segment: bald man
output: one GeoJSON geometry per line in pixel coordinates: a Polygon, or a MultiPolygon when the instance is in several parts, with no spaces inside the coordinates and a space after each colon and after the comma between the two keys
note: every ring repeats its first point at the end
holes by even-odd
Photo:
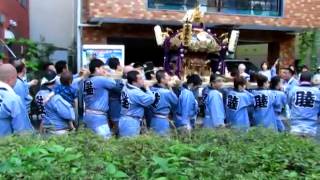
{"type": "Polygon", "coordinates": [[[129,65],[128,65],[124,67],[123,72],[124,77],[126,78],[127,73],[134,70],[133,66],[129,65]]]}
{"type": "Polygon", "coordinates": [[[26,109],[20,98],[14,91],[12,88],[15,86],[17,78],[17,73],[15,69],[12,65],[8,64],[1,64],[0,67],[0,137],[6,136],[12,134],[25,132],[34,130],[33,129],[29,119],[27,118],[27,114],[26,109]]]}

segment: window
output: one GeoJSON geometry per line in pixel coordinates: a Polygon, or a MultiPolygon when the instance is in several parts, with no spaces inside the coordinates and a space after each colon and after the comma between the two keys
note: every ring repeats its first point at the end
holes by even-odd
{"type": "Polygon", "coordinates": [[[280,0],[241,0],[243,1],[235,0],[223,0],[223,2],[221,6],[221,12],[233,14],[257,15],[264,16],[281,16],[282,14],[282,1],[280,0]]]}
{"type": "MultiPolygon", "coordinates": [[[[260,16],[268,16],[275,17],[282,16],[283,0],[199,0],[200,6],[201,4],[202,9],[208,12],[218,12],[228,14],[253,15],[260,16]]],[[[174,0],[176,1],[168,0],[148,0],[148,8],[152,9],[167,10],[186,10],[194,8],[197,4],[198,0],[174,0]]]]}
{"type": "Polygon", "coordinates": [[[184,10],[191,9],[196,6],[197,0],[173,0],[175,1],[169,0],[149,0],[148,3],[148,7],[151,8],[159,9],[176,10],[184,10]]]}
{"type": "Polygon", "coordinates": [[[28,0],[19,0],[19,3],[25,8],[29,7],[28,6],[28,0]]]}

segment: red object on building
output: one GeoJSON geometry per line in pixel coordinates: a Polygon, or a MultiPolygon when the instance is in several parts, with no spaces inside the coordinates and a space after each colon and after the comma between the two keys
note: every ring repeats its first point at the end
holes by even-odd
{"type": "Polygon", "coordinates": [[[16,23],[16,26],[11,28],[10,31],[12,31],[15,36],[15,38],[29,38],[29,0],[1,0],[0,3],[0,39],[4,39],[4,34],[5,30],[9,27],[11,21],[12,23],[16,23]]]}

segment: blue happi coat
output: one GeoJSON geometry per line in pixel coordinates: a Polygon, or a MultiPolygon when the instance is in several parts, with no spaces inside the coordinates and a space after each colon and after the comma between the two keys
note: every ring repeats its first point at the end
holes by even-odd
{"type": "Polygon", "coordinates": [[[225,114],[225,112],[223,100],[223,96],[221,92],[217,90],[210,87],[206,88],[205,88],[202,94],[203,94],[204,103],[205,107],[205,117],[203,121],[203,126],[206,128],[214,128],[222,126],[224,126],[224,122],[226,117],[225,114]]]}
{"type": "Polygon", "coordinates": [[[25,106],[20,97],[14,93],[10,86],[6,87],[0,86],[0,137],[9,135],[11,134],[24,132],[29,131],[33,131],[33,128],[27,114],[25,106]]]}
{"type": "Polygon", "coordinates": [[[29,87],[28,83],[24,80],[23,80],[19,77],[17,77],[17,80],[15,85],[13,89],[14,89],[15,93],[20,97],[22,101],[25,106],[27,112],[29,112],[30,111],[30,107],[32,100],[33,99],[29,93],[29,87]]]}
{"type": "Polygon", "coordinates": [[[44,105],[45,113],[43,119],[43,125],[45,128],[49,128],[55,130],[65,130],[70,128],[68,123],[75,120],[75,113],[73,108],[72,105],[61,96],[59,95],[55,95],[44,105]]]}
{"type": "Polygon", "coordinates": [[[254,105],[254,99],[252,94],[247,91],[239,92],[234,90],[230,90],[227,94],[225,107],[226,111],[226,117],[227,123],[231,125],[231,127],[239,129],[243,129],[245,130],[249,128],[250,126],[249,111],[249,107],[254,105]]]}
{"type": "Polygon", "coordinates": [[[270,128],[276,131],[278,130],[277,123],[277,115],[275,111],[275,107],[277,107],[277,103],[278,103],[276,95],[273,91],[269,90],[262,89],[258,90],[254,90],[252,93],[254,96],[254,103],[253,124],[256,126],[261,126],[266,128],[270,128]]]}
{"type": "Polygon", "coordinates": [[[120,136],[125,137],[127,137],[136,136],[140,134],[140,129],[141,129],[140,125],[141,121],[144,116],[144,109],[148,107],[152,104],[153,104],[155,100],[155,96],[154,95],[149,89],[145,90],[142,90],[142,89],[127,83],[123,88],[122,92],[121,93],[121,117],[119,121],[119,130],[120,136]]]}
{"type": "Polygon", "coordinates": [[[54,89],[54,93],[57,94],[58,94],[63,98],[69,103],[73,106],[74,106],[75,98],[76,100],[78,96],[78,92],[77,89],[76,89],[72,86],[67,86],[60,84],[61,85],[57,85],[54,89]]]}
{"type": "Polygon", "coordinates": [[[91,76],[87,79],[83,81],[83,100],[85,104],[85,111],[84,122],[88,128],[92,130],[96,133],[106,138],[111,136],[110,130],[108,124],[107,114],[109,110],[109,91],[117,86],[114,80],[101,76],[91,76]]]}
{"type": "Polygon", "coordinates": [[[151,115],[151,129],[153,129],[157,134],[161,135],[165,135],[169,133],[170,127],[168,116],[171,111],[175,108],[176,108],[178,101],[176,94],[172,91],[159,85],[156,85],[150,88],[150,89],[153,93],[155,95],[155,99],[154,103],[150,106],[149,107],[151,115]]]}
{"type": "Polygon", "coordinates": [[[175,113],[175,125],[177,128],[182,127],[186,127],[190,129],[192,128],[192,124],[191,122],[194,117],[197,116],[198,110],[198,103],[192,91],[188,89],[186,85],[183,85],[180,89],[180,93],[178,97],[178,102],[177,107],[175,113]]]}
{"type": "Polygon", "coordinates": [[[281,91],[276,90],[272,90],[273,92],[276,96],[276,100],[277,102],[275,107],[274,107],[276,115],[277,115],[277,127],[279,132],[282,132],[286,130],[286,129],[282,121],[282,117],[283,118],[286,116],[285,109],[287,105],[287,97],[285,93],[281,91]]]}
{"type": "Polygon", "coordinates": [[[120,80],[116,80],[116,87],[112,89],[109,93],[109,106],[111,110],[109,112],[109,116],[110,116],[112,121],[114,122],[118,122],[121,116],[121,92],[124,85],[124,84],[123,80],[119,79],[120,80]]]}
{"type": "Polygon", "coordinates": [[[45,102],[44,102],[53,91],[53,88],[50,88],[44,85],[43,85],[38,92],[35,97],[35,100],[37,107],[38,114],[42,115],[41,116],[41,118],[43,118],[45,114],[45,102]]]}
{"type": "Polygon", "coordinates": [[[289,104],[291,112],[291,132],[297,134],[307,135],[314,136],[317,134],[318,126],[319,128],[318,116],[320,108],[320,93],[319,89],[308,84],[297,86],[292,89],[289,94],[289,104]]]}
{"type": "Polygon", "coordinates": [[[295,87],[299,85],[299,84],[298,80],[293,77],[289,80],[289,81],[284,83],[284,91],[287,96],[289,96],[290,91],[295,87]]]}

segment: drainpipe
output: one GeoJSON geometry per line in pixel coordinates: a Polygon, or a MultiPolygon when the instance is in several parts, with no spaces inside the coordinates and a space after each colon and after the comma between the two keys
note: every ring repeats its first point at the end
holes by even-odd
{"type": "Polygon", "coordinates": [[[77,22],[76,35],[77,41],[76,39],[77,45],[77,71],[81,71],[80,70],[83,65],[82,60],[82,36],[82,28],[81,24],[82,14],[82,0],[77,0],[77,16],[76,14],[77,22]]]}
{"type": "Polygon", "coordinates": [[[82,21],[82,13],[83,1],[81,0],[76,0],[77,2],[77,10],[76,14],[77,22],[76,36],[77,40],[76,39],[77,45],[77,69],[78,71],[84,66],[82,58],[82,44],[83,46],[82,37],[82,33],[83,27],[101,27],[101,23],[97,24],[83,24],[82,21]]]}

